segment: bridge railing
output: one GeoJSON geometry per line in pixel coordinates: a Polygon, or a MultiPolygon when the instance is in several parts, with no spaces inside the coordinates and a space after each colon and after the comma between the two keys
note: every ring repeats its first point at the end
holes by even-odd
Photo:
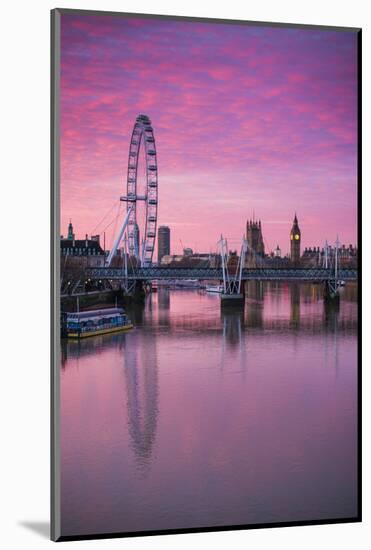
{"type": "MultiPolygon", "coordinates": [[[[133,270],[128,270],[127,278],[131,280],[171,280],[184,279],[211,280],[223,281],[223,273],[221,268],[188,268],[166,267],[146,267],[133,270]]],[[[329,268],[245,268],[242,271],[242,280],[279,280],[326,281],[334,279],[334,270],[329,268]]],[[[124,269],[120,268],[115,268],[86,268],[86,275],[92,279],[101,279],[124,280],[126,276],[124,269]]],[[[356,269],[339,269],[337,275],[338,280],[357,280],[358,274],[356,269]]]]}

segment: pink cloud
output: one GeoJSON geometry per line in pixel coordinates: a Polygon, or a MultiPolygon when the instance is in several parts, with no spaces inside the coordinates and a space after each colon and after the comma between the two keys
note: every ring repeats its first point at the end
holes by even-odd
{"type": "Polygon", "coordinates": [[[172,228],[174,247],[180,250],[179,239],[203,251],[214,245],[221,231],[240,237],[253,210],[262,220],[287,219],[287,227],[268,222],[264,227],[265,237],[272,248],[277,240],[285,251],[288,246],[288,234],[294,210],[300,211],[304,244],[317,245],[338,232],[346,242],[356,241],[356,39],[353,33],[228,25],[192,24],[188,22],[91,16],[62,15],[61,134],[62,231],[72,217],[78,235],[89,233],[124,190],[129,142],[133,124],[138,113],[145,112],[153,120],[159,160],[160,223],[175,223],[172,228]]]}

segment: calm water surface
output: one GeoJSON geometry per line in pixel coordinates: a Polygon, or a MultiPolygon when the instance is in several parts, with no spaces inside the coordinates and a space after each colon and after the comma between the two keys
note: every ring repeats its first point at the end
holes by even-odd
{"type": "Polygon", "coordinates": [[[194,290],[161,290],[149,297],[145,305],[129,312],[137,327],[131,332],[92,338],[81,342],[64,342],[62,347],[61,406],[62,534],[75,535],[104,532],[168,529],[351,517],[357,514],[356,468],[357,418],[357,315],[356,288],[349,285],[344,289],[339,308],[324,308],[320,285],[250,284],[244,312],[220,312],[219,297],[194,290]]]}

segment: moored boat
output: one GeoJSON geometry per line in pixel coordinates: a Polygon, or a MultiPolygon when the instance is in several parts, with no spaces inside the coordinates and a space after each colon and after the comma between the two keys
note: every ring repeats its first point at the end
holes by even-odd
{"type": "Polygon", "coordinates": [[[222,293],[223,291],[223,285],[207,285],[206,287],[206,291],[210,293],[222,293]]]}
{"type": "Polygon", "coordinates": [[[97,335],[101,335],[115,332],[131,330],[133,325],[122,308],[106,308],[108,309],[90,310],[90,311],[66,313],[64,316],[64,327],[62,327],[62,334],[69,338],[79,339],[97,335]]]}
{"type": "Polygon", "coordinates": [[[201,284],[199,280],[197,279],[176,279],[172,280],[168,280],[158,281],[156,285],[176,290],[179,289],[197,289],[201,288],[201,284]]]}

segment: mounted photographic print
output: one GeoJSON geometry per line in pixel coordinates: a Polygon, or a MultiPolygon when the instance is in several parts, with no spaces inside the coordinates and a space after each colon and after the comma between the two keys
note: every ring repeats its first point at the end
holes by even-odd
{"type": "Polygon", "coordinates": [[[56,9],[52,17],[52,539],[61,540],[361,521],[360,452],[360,231],[360,87],[361,29],[265,23],[56,9]]]}

